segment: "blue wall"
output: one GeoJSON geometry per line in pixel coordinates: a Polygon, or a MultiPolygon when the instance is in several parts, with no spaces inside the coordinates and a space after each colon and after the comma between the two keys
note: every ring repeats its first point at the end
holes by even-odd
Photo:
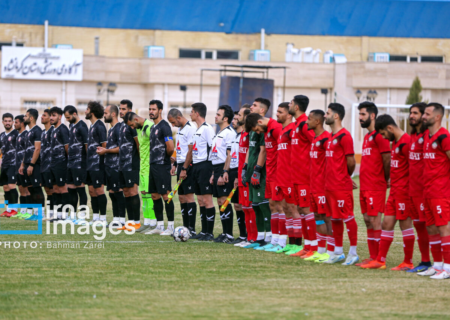
{"type": "Polygon", "coordinates": [[[450,38],[450,1],[379,0],[165,0],[35,0],[0,0],[0,23],[31,24],[42,24],[48,18],[50,25],[84,27],[132,29],[148,29],[221,32],[230,33],[259,33],[261,28],[265,28],[267,34],[287,34],[310,35],[402,37],[441,38],[450,38]]]}

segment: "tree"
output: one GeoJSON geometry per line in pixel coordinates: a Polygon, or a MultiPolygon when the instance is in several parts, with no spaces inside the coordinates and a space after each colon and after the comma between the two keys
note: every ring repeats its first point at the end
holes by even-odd
{"type": "Polygon", "coordinates": [[[406,104],[410,105],[415,103],[422,102],[422,97],[420,94],[422,90],[420,79],[416,76],[416,77],[413,82],[409,92],[409,94],[406,100],[406,104]]]}

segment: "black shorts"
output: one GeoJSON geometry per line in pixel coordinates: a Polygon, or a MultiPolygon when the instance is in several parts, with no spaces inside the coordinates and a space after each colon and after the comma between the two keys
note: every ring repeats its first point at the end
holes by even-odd
{"type": "Polygon", "coordinates": [[[41,180],[40,165],[38,164],[35,165],[33,171],[32,175],[30,177],[27,173],[27,169],[28,171],[29,164],[25,164],[24,169],[24,176],[26,176],[26,181],[27,179],[28,186],[36,187],[40,187],[42,182],[41,180]]]}
{"type": "MultiPolygon", "coordinates": [[[[232,187],[234,187],[234,182],[237,177],[238,177],[238,168],[234,168],[229,170],[229,180],[231,184],[232,182],[232,187]]],[[[237,187],[231,201],[231,203],[239,203],[239,192],[237,187]]]]}
{"type": "Polygon", "coordinates": [[[45,172],[41,173],[41,176],[42,186],[52,189],[53,187],[52,179],[52,175],[50,171],[45,172]]]}
{"type": "Polygon", "coordinates": [[[78,187],[85,183],[86,183],[87,173],[88,172],[84,169],[67,168],[67,178],[66,180],[67,184],[72,184],[78,187]]]}
{"type": "Polygon", "coordinates": [[[52,165],[50,169],[51,173],[52,184],[55,185],[62,187],[62,186],[66,185],[67,173],[67,162],[61,162],[56,165],[52,165]]]}
{"type": "Polygon", "coordinates": [[[18,186],[27,187],[28,187],[29,183],[28,178],[28,176],[24,174],[23,175],[18,172],[18,169],[16,174],[17,184],[18,186]]]}
{"type": "Polygon", "coordinates": [[[111,191],[118,192],[120,189],[120,175],[118,170],[112,169],[108,167],[105,167],[105,173],[106,181],[107,191],[111,191]]]}
{"type": "Polygon", "coordinates": [[[213,188],[209,181],[211,177],[213,168],[210,161],[204,161],[199,163],[193,164],[192,171],[192,175],[194,179],[194,191],[196,195],[200,195],[213,194],[213,188]]]}
{"type": "Polygon", "coordinates": [[[148,193],[156,194],[155,193],[162,195],[166,194],[171,191],[171,177],[170,173],[171,165],[161,164],[151,164],[150,167],[148,193]]]}
{"type": "Polygon", "coordinates": [[[17,182],[16,170],[15,166],[8,166],[10,167],[1,168],[0,181],[0,185],[16,184],[17,182]]]}
{"type": "Polygon", "coordinates": [[[233,183],[230,181],[221,186],[217,184],[219,177],[223,176],[223,170],[224,164],[219,164],[217,165],[213,165],[214,176],[213,181],[213,197],[217,198],[222,197],[226,197],[229,195],[233,188],[233,183]]]}
{"type": "Polygon", "coordinates": [[[119,171],[119,178],[120,188],[130,188],[134,186],[135,184],[139,186],[139,171],[137,170],[133,170],[129,171],[119,171]]]}
{"type": "Polygon", "coordinates": [[[98,171],[87,171],[86,180],[86,184],[90,185],[88,186],[93,186],[94,188],[98,188],[102,187],[105,183],[105,172],[104,170],[100,170],[98,171]]]}
{"type": "MultiPolygon", "coordinates": [[[[187,178],[183,181],[179,187],[178,192],[179,195],[183,195],[192,194],[194,193],[194,179],[192,173],[192,166],[189,166],[187,170],[187,178]]],[[[182,163],[177,165],[177,180],[178,182],[180,178],[181,168],[183,167],[184,163],[182,163]]]]}

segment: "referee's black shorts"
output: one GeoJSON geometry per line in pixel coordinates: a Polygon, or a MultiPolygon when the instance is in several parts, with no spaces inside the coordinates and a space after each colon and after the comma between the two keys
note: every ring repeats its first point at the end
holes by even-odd
{"type": "MultiPolygon", "coordinates": [[[[192,165],[188,167],[187,172],[187,178],[183,181],[179,187],[178,192],[179,195],[182,195],[193,194],[195,190],[194,189],[194,178],[192,172],[193,172],[192,167],[192,165]]],[[[180,178],[181,168],[183,167],[184,163],[182,163],[177,165],[177,180],[178,182],[180,178]]]]}
{"type": "Polygon", "coordinates": [[[194,191],[196,195],[200,195],[213,194],[213,187],[209,181],[211,177],[213,168],[210,161],[205,161],[194,164],[193,163],[191,176],[192,175],[194,179],[194,191]]]}
{"type": "Polygon", "coordinates": [[[232,190],[233,188],[233,184],[230,180],[229,182],[224,184],[225,185],[218,185],[218,181],[219,177],[223,176],[223,170],[224,164],[219,164],[217,165],[213,165],[214,176],[213,181],[213,196],[217,198],[222,197],[227,197],[232,190]]]}
{"type": "Polygon", "coordinates": [[[169,164],[151,164],[150,167],[148,193],[156,193],[162,195],[166,194],[171,191],[171,180],[172,178],[170,173],[171,165],[169,164]]]}

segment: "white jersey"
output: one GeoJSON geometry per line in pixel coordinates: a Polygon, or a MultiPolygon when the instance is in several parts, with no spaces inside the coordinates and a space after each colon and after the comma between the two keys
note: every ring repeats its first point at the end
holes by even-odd
{"type": "Polygon", "coordinates": [[[214,136],[213,140],[212,149],[210,153],[209,158],[213,165],[224,164],[226,160],[227,156],[227,150],[231,150],[231,145],[236,136],[236,131],[230,126],[228,126],[222,130],[214,136]]]}
{"type": "Polygon", "coordinates": [[[230,169],[237,169],[239,165],[239,145],[241,134],[241,132],[237,133],[236,133],[235,139],[231,142],[231,156],[230,169]]]}
{"type": "Polygon", "coordinates": [[[193,146],[192,153],[192,163],[194,164],[209,160],[208,159],[208,155],[212,145],[212,140],[214,136],[214,131],[211,125],[204,122],[196,131],[191,140],[189,144],[193,146]]]}
{"type": "Polygon", "coordinates": [[[196,131],[196,128],[188,121],[183,127],[179,129],[176,135],[176,158],[177,164],[181,164],[185,162],[187,153],[189,148],[189,144],[192,139],[192,138],[196,131]]]}

